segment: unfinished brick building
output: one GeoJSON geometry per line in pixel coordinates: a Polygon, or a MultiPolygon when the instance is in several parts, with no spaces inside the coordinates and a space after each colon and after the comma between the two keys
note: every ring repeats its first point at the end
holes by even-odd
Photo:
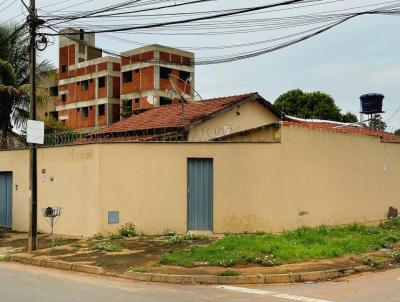
{"type": "Polygon", "coordinates": [[[55,109],[46,115],[50,118],[61,121],[74,128],[93,128],[112,124],[120,120],[122,108],[134,113],[154,107],[177,102],[183,97],[187,99],[193,99],[194,81],[193,53],[159,45],[151,45],[121,53],[121,57],[102,56],[102,51],[95,47],[95,35],[86,33],[81,30],[67,28],[60,32],[69,35],[61,35],[59,41],[59,64],[58,87],[48,87],[49,91],[56,92],[57,97],[53,100],[55,109]]]}

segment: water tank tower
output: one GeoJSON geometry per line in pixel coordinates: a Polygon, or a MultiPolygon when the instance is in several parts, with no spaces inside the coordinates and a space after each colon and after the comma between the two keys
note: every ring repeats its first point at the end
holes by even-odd
{"type": "Polygon", "coordinates": [[[361,113],[360,120],[362,122],[371,121],[371,120],[375,115],[384,113],[383,109],[382,111],[383,105],[384,94],[374,93],[368,93],[370,94],[365,94],[361,96],[360,97],[360,102],[361,108],[360,115],[361,113]],[[369,116],[367,120],[364,119],[364,115],[365,115],[369,116]]]}

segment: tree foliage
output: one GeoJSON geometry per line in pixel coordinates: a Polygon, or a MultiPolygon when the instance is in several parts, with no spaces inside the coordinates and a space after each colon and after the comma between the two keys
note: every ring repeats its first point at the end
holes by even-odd
{"type": "Polygon", "coordinates": [[[375,115],[374,115],[370,121],[370,127],[375,130],[380,131],[385,131],[386,127],[387,129],[387,124],[383,121],[382,116],[379,114],[375,115]]]}
{"type": "Polygon", "coordinates": [[[133,115],[132,107],[132,101],[128,99],[123,99],[122,102],[121,112],[120,114],[123,118],[127,118],[133,115]]]}
{"type": "Polygon", "coordinates": [[[304,92],[299,89],[293,89],[283,94],[277,98],[274,105],[283,111],[287,115],[307,119],[318,119],[352,123],[358,122],[357,116],[349,112],[342,114],[340,108],[335,103],[334,99],[328,94],[320,91],[310,92],[304,92]]]}
{"type": "Polygon", "coordinates": [[[398,129],[394,131],[394,134],[398,136],[400,136],[400,129],[398,129]]]}
{"type": "MultiPolygon", "coordinates": [[[[0,130],[6,138],[11,131],[13,126],[20,127],[24,126],[28,117],[30,83],[29,78],[29,37],[26,29],[18,29],[14,26],[0,26],[0,119],[0,130]]],[[[40,81],[47,75],[52,66],[45,60],[37,64],[37,80],[40,81]]],[[[37,87],[37,95],[38,107],[44,105],[48,96],[42,88],[37,87]]]]}

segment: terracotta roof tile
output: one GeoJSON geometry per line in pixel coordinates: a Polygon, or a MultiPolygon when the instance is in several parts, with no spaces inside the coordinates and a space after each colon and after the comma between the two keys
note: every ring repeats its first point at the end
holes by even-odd
{"type": "Polygon", "coordinates": [[[331,122],[318,122],[296,121],[282,121],[283,125],[290,126],[294,126],[306,128],[317,129],[325,130],[334,132],[347,133],[361,135],[365,135],[379,137],[385,142],[400,142],[400,137],[388,132],[371,130],[367,127],[361,127],[349,125],[344,125],[340,123],[336,124],[331,122]]]}
{"type": "Polygon", "coordinates": [[[100,129],[96,134],[102,134],[122,132],[146,130],[150,129],[173,128],[187,128],[192,124],[220,111],[249,98],[250,97],[259,95],[256,93],[249,93],[247,94],[210,99],[199,102],[188,103],[184,105],[184,115],[181,114],[182,108],[181,104],[174,104],[157,107],[133,116],[104,128],[100,129]]]}

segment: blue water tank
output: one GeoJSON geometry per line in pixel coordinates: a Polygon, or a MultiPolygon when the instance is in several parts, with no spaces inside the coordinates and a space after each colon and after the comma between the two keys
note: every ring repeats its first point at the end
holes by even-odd
{"type": "Polygon", "coordinates": [[[365,94],[360,97],[361,105],[361,113],[366,114],[374,114],[383,113],[382,109],[383,105],[383,103],[384,95],[376,93],[371,93],[369,94],[365,94]]]}

